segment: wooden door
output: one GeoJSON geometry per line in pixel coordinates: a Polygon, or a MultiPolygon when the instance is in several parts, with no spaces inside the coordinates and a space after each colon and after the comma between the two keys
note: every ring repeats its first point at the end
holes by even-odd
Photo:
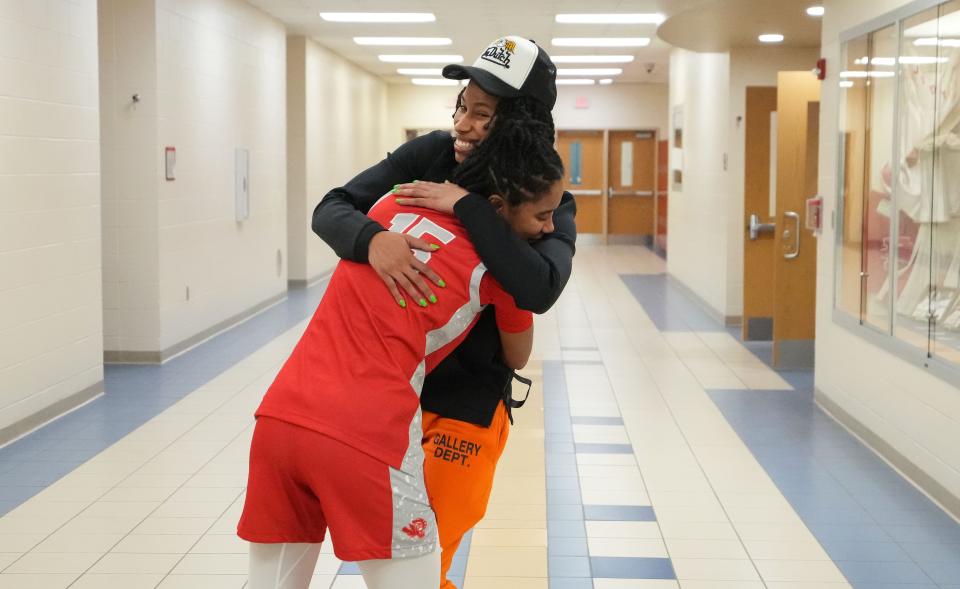
{"type": "Polygon", "coordinates": [[[655,204],[655,227],[654,250],[666,257],[667,243],[668,196],[668,183],[669,171],[668,160],[669,140],[662,140],[658,142],[657,175],[657,192],[655,204]]]}
{"type": "Polygon", "coordinates": [[[610,131],[608,135],[608,155],[609,163],[608,184],[608,234],[613,235],[630,235],[652,239],[654,231],[654,217],[656,186],[657,144],[655,131],[610,131]]]}
{"type": "Polygon", "coordinates": [[[574,195],[577,205],[576,223],[578,234],[604,234],[605,208],[603,192],[605,182],[603,164],[604,135],[602,131],[559,131],[558,136],[558,149],[565,167],[564,188],[574,195]]]}
{"type": "Polygon", "coordinates": [[[748,87],[746,91],[745,128],[745,166],[743,235],[744,243],[742,340],[773,340],[775,231],[751,233],[749,228],[751,216],[761,223],[769,225],[776,222],[771,210],[771,178],[776,181],[776,175],[771,166],[772,150],[777,144],[771,138],[771,131],[775,129],[775,120],[777,104],[777,87],[748,87]]]}
{"type": "Polygon", "coordinates": [[[773,360],[776,368],[784,369],[812,367],[814,355],[816,272],[816,237],[803,227],[805,212],[805,200],[815,195],[818,175],[819,107],[820,82],[809,72],[779,72],[778,77],[777,110],[778,115],[777,152],[777,205],[774,279],[775,283],[773,360]]]}

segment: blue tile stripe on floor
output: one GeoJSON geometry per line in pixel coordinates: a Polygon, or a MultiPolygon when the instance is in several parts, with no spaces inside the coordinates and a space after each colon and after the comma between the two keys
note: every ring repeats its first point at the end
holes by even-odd
{"type": "Polygon", "coordinates": [[[590,557],[586,526],[588,521],[657,521],[652,506],[628,506],[584,505],[580,491],[576,453],[634,454],[631,444],[591,444],[573,443],[573,425],[623,425],[622,417],[571,417],[568,393],[564,373],[564,362],[544,361],[543,372],[547,490],[548,562],[549,585],[551,589],[593,589],[593,578],[634,579],[643,580],[675,579],[675,573],[670,558],[590,557]]]}
{"type": "Polygon", "coordinates": [[[105,394],[80,408],[59,418],[0,449],[0,517],[12,510],[194,391],[311,315],[315,309],[328,283],[323,280],[308,288],[290,290],[286,299],[249,319],[221,333],[161,365],[105,365],[105,394]]]}

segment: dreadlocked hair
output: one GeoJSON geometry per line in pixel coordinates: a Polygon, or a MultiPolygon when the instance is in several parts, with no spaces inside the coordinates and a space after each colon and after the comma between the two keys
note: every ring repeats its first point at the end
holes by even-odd
{"type": "Polygon", "coordinates": [[[554,134],[552,119],[545,106],[539,109],[547,115],[545,121],[529,106],[535,106],[536,101],[524,98],[501,99],[489,134],[454,171],[451,180],[468,191],[485,195],[498,194],[511,206],[539,199],[557,181],[562,179],[564,172],[562,160],[553,146],[554,134]]]}

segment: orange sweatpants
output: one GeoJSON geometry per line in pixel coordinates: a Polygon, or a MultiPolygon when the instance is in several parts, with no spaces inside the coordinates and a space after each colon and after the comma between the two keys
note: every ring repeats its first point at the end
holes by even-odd
{"type": "Polygon", "coordinates": [[[422,444],[425,452],[424,473],[429,499],[436,516],[441,552],[441,589],[456,589],[455,585],[447,579],[446,575],[463,536],[484,516],[489,499],[496,467],[507,441],[510,424],[505,407],[501,402],[490,426],[486,428],[454,419],[444,418],[434,413],[424,411],[422,444]]]}

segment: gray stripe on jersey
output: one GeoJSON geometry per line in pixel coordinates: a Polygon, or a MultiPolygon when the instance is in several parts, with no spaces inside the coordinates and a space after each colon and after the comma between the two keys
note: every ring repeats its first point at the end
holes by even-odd
{"type": "MultiPolygon", "coordinates": [[[[422,415],[419,405],[409,427],[408,447],[399,470],[390,468],[393,508],[392,558],[403,558],[421,556],[437,549],[437,536],[435,515],[429,503],[425,485],[423,469],[424,455],[422,445],[422,415]]],[[[469,287],[470,300],[454,313],[445,325],[427,333],[425,355],[432,353],[453,341],[467,330],[483,307],[480,303],[480,283],[487,268],[480,263],[472,272],[469,287]]],[[[425,360],[420,362],[410,380],[411,387],[420,395],[425,377],[425,360]]]]}
{"type": "MultiPolygon", "coordinates": [[[[443,326],[427,333],[426,340],[426,355],[430,354],[445,346],[464,333],[476,317],[484,309],[480,302],[480,284],[486,269],[482,263],[477,265],[471,275],[469,287],[470,300],[454,313],[450,320],[443,326]]],[[[417,389],[419,395],[420,389],[417,389]]]]}
{"type": "Polygon", "coordinates": [[[437,535],[435,515],[429,503],[425,485],[423,467],[424,456],[421,442],[423,434],[422,429],[422,414],[418,407],[409,429],[409,445],[400,469],[389,468],[391,484],[393,508],[392,558],[405,558],[425,555],[437,549],[437,535]]]}

